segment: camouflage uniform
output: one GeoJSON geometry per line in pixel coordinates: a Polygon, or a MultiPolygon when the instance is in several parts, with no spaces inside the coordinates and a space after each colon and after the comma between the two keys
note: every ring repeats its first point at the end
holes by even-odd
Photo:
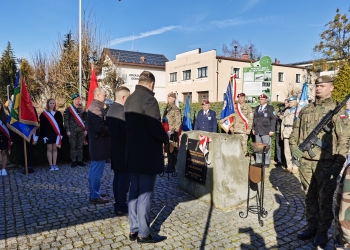
{"type": "MultiPolygon", "coordinates": [[[[64,126],[66,131],[71,133],[70,138],[69,136],[70,150],[70,155],[73,163],[74,162],[76,161],[81,162],[83,158],[83,148],[85,136],[84,135],[85,130],[81,128],[69,110],[69,108],[65,108],[67,109],[64,112],[64,126]]],[[[76,107],[72,104],[72,106],[80,117],[86,127],[86,118],[87,114],[85,110],[82,106],[76,107]]]]}
{"type": "Polygon", "coordinates": [[[284,112],[282,121],[281,126],[281,134],[283,137],[284,148],[284,152],[288,170],[292,171],[292,170],[297,172],[298,168],[295,164],[292,163],[291,158],[292,160],[291,152],[289,144],[289,139],[292,132],[294,120],[295,118],[295,112],[297,111],[297,107],[294,107],[291,112],[291,109],[288,109],[284,112]]]}
{"type": "MultiPolygon", "coordinates": [[[[234,122],[233,126],[234,134],[235,134],[239,135],[244,155],[248,154],[247,153],[247,147],[248,135],[246,133],[247,130],[244,122],[237,112],[235,112],[234,117],[234,122]]],[[[248,130],[250,131],[252,127],[253,118],[253,114],[252,109],[246,102],[242,106],[238,103],[236,104],[241,106],[240,107],[242,113],[248,120],[248,130]]]]}
{"type": "MultiPolygon", "coordinates": [[[[309,228],[317,228],[317,232],[326,233],[330,227],[333,219],[332,207],[333,201],[333,196],[336,186],[336,178],[332,178],[332,171],[336,172],[342,168],[349,145],[349,134],[350,130],[345,122],[340,118],[339,114],[335,114],[328,126],[332,131],[328,133],[322,130],[318,135],[321,140],[327,144],[325,149],[316,146],[312,149],[316,156],[312,159],[307,152],[303,152],[303,156],[300,161],[299,173],[302,185],[306,193],[305,204],[306,202],[306,218],[309,228]]],[[[334,109],[336,105],[332,97],[321,100],[317,99],[315,102],[307,105],[301,110],[297,119],[294,124],[292,133],[290,139],[290,148],[298,146],[311,132],[327,112],[334,109]]]]}
{"type": "MultiPolygon", "coordinates": [[[[336,192],[336,196],[334,212],[335,217],[334,230],[334,242],[336,247],[343,248],[350,248],[350,202],[348,198],[350,194],[350,166],[349,162],[350,160],[350,156],[348,153],[348,158],[347,165],[344,169],[342,176],[338,184],[336,192]]],[[[350,124],[350,116],[345,112],[342,117],[346,123],[350,124]]]]}
{"type": "MultiPolygon", "coordinates": [[[[178,135],[179,129],[181,125],[181,113],[179,108],[174,104],[169,104],[167,107],[166,113],[166,117],[168,121],[169,127],[170,132],[172,133],[169,139],[177,144],[178,139],[178,135]]],[[[175,168],[177,161],[177,148],[174,148],[174,151],[171,153],[167,153],[168,159],[168,165],[169,169],[175,169],[175,168]]]]}

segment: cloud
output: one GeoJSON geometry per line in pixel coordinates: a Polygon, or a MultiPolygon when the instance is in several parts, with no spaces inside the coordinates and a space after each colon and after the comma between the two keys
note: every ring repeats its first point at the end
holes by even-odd
{"type": "Polygon", "coordinates": [[[272,17],[268,17],[255,19],[246,20],[238,18],[231,19],[219,20],[212,21],[211,20],[210,25],[217,28],[223,28],[231,26],[235,26],[245,24],[253,23],[257,23],[263,25],[269,24],[273,23],[276,18],[275,16],[270,16],[272,17]]]}
{"type": "Polygon", "coordinates": [[[143,38],[150,36],[162,34],[162,33],[181,27],[179,26],[166,26],[168,27],[164,27],[154,30],[141,33],[138,35],[134,35],[115,39],[110,42],[110,45],[114,45],[122,43],[129,41],[135,40],[143,38]]]}
{"type": "Polygon", "coordinates": [[[262,0],[250,0],[248,1],[247,1],[246,5],[243,7],[242,12],[246,11],[252,8],[262,0]]]}

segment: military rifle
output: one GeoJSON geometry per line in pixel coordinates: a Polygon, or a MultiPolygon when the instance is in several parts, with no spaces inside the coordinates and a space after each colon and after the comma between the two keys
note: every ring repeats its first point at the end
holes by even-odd
{"type": "MultiPolygon", "coordinates": [[[[326,131],[327,133],[331,132],[331,130],[327,125],[332,119],[332,117],[338,113],[346,103],[349,98],[350,98],[350,94],[347,95],[347,96],[342,102],[338,103],[334,109],[329,111],[328,112],[321,120],[316,126],[302,143],[298,146],[299,148],[302,152],[307,151],[310,157],[313,158],[316,156],[312,150],[312,148],[316,145],[317,145],[322,148],[326,148],[328,144],[320,140],[317,136],[320,132],[322,130],[326,131]]],[[[300,166],[300,162],[293,156],[291,160],[295,165],[299,167],[300,166]]]]}

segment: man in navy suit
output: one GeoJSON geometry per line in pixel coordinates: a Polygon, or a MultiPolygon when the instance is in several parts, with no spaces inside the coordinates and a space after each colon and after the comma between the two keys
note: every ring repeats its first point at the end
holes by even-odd
{"type": "Polygon", "coordinates": [[[217,125],[216,112],[210,109],[210,104],[208,100],[203,100],[202,105],[203,110],[199,111],[197,115],[197,118],[195,123],[194,130],[200,130],[210,132],[217,132],[217,125]]]}

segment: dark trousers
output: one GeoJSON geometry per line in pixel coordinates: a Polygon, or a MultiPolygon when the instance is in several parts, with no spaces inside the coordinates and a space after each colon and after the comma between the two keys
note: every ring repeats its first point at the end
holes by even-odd
{"type": "Polygon", "coordinates": [[[152,233],[149,228],[150,222],[151,204],[154,192],[154,188],[157,176],[158,175],[144,175],[132,173],[130,175],[130,187],[128,207],[129,209],[129,214],[130,232],[134,233],[138,232],[139,237],[146,237],[152,233]]]}
{"type": "Polygon", "coordinates": [[[284,150],[283,149],[283,141],[281,139],[281,135],[280,133],[276,133],[276,140],[275,144],[276,152],[276,159],[278,163],[282,163],[282,158],[284,150]]]}
{"type": "Polygon", "coordinates": [[[116,171],[114,171],[113,187],[113,191],[115,199],[115,203],[114,206],[116,211],[125,212],[125,214],[128,210],[127,201],[127,194],[129,190],[130,184],[130,174],[128,173],[120,173],[116,171]]]}

